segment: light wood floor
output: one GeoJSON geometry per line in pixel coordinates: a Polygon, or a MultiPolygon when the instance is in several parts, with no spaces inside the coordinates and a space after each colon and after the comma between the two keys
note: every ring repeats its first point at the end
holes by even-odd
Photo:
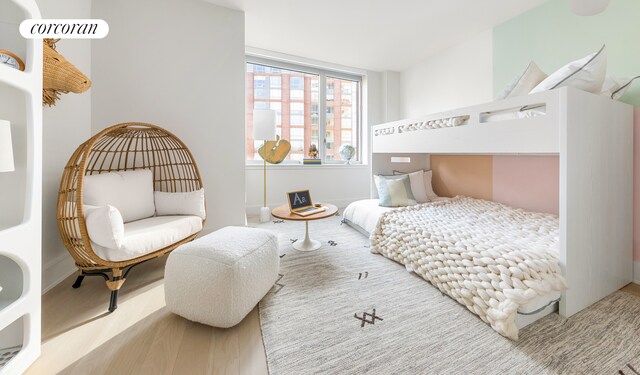
{"type": "Polygon", "coordinates": [[[165,307],[164,299],[163,280],[165,257],[139,266],[131,272],[120,293],[118,309],[113,313],[107,314],[109,294],[102,277],[86,277],[80,289],[71,289],[76,275],[70,277],[43,296],[42,355],[26,374],[166,374],[268,374],[260,328],[257,307],[238,325],[229,329],[220,329],[194,323],[170,313],[165,307]]]}
{"type": "Polygon", "coordinates": [[[621,290],[637,296],[640,297],[640,285],[632,283],[630,284],[629,284],[623,288],[621,290]]]}
{"type": "MultiPolygon", "coordinates": [[[[200,374],[268,374],[259,323],[258,310],[254,309],[242,323],[230,329],[218,329],[188,321],[168,312],[164,305],[163,276],[165,257],[140,266],[131,273],[120,294],[119,307],[113,314],[107,314],[108,292],[102,279],[97,277],[86,278],[80,290],[70,288],[76,276],[70,277],[43,296],[43,338],[42,355],[29,370],[27,374],[200,374]]],[[[630,284],[621,290],[640,297],[640,285],[630,284]]]]}

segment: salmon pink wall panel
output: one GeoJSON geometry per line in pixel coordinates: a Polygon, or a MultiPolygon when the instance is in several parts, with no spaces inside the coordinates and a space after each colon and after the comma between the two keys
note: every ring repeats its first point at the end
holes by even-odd
{"type": "Polygon", "coordinates": [[[501,203],[531,211],[558,214],[559,210],[559,158],[555,156],[493,156],[493,200],[501,203]]]}
{"type": "Polygon", "coordinates": [[[480,199],[492,200],[492,157],[485,155],[431,155],[430,164],[433,174],[432,183],[434,191],[438,196],[451,197],[458,195],[462,195],[480,199]]]}

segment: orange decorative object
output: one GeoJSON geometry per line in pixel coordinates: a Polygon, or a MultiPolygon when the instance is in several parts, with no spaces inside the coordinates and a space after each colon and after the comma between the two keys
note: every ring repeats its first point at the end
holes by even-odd
{"type": "Polygon", "coordinates": [[[281,139],[277,136],[275,141],[266,141],[263,146],[259,148],[258,153],[264,160],[272,164],[278,164],[282,162],[286,157],[290,151],[291,147],[290,143],[286,140],[281,139]]]}

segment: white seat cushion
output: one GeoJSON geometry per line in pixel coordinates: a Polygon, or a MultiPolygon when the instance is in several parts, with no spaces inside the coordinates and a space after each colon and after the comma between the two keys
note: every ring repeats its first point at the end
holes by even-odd
{"type": "Polygon", "coordinates": [[[88,205],[99,206],[111,205],[118,209],[125,223],[150,217],[155,214],[155,210],[153,184],[153,176],[151,171],[146,169],[139,169],[137,170],[105,173],[94,175],[84,176],[83,194],[84,204],[88,205]]]}
{"type": "Polygon", "coordinates": [[[190,320],[213,326],[226,328],[238,324],[256,305],[272,287],[278,276],[279,265],[278,238],[273,232],[259,229],[240,227],[226,227],[182,246],[170,254],[165,269],[165,295],[166,305],[169,310],[190,320]]]}
{"type": "Polygon", "coordinates": [[[197,216],[159,216],[131,222],[124,224],[124,237],[121,242],[121,247],[118,249],[104,247],[92,242],[92,247],[95,253],[101,258],[110,261],[123,261],[139,257],[164,248],[202,230],[202,219],[197,216]]]}

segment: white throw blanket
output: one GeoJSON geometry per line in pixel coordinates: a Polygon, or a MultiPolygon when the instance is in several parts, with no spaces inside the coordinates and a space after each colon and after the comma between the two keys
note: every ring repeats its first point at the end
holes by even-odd
{"type": "Polygon", "coordinates": [[[515,322],[518,307],[541,295],[566,289],[566,283],[562,275],[557,256],[559,247],[558,220],[555,215],[529,212],[512,208],[498,203],[459,196],[449,200],[402,208],[383,214],[371,236],[371,251],[401,263],[410,271],[415,272],[466,307],[504,336],[516,340],[518,336],[518,329],[515,322]]]}

